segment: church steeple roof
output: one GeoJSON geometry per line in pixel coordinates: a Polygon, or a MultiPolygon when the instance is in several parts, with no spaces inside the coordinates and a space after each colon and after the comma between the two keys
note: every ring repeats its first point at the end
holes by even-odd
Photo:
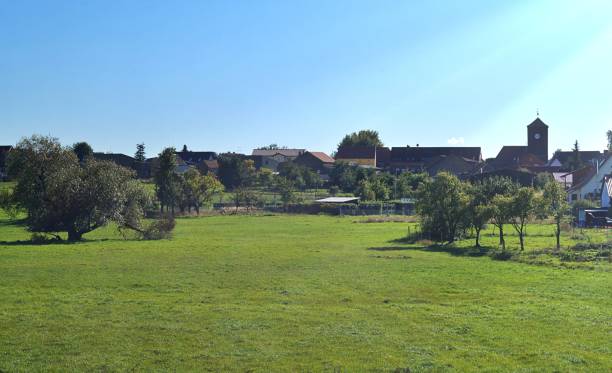
{"type": "Polygon", "coordinates": [[[528,125],[528,128],[535,127],[543,127],[548,128],[548,125],[543,122],[538,116],[532,123],[528,125]]]}

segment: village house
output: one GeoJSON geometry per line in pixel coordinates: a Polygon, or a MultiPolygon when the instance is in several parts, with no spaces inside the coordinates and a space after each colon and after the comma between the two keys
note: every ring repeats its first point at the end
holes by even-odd
{"type": "Polygon", "coordinates": [[[390,156],[390,149],[385,147],[365,146],[346,146],[339,148],[335,156],[335,162],[337,163],[342,162],[357,166],[369,168],[383,168],[387,167],[390,156]]]}
{"type": "Polygon", "coordinates": [[[254,149],[250,158],[253,160],[257,169],[264,167],[276,172],[278,168],[279,164],[286,162],[295,160],[295,159],[306,151],[305,149],[254,149]]]}
{"type": "Polygon", "coordinates": [[[333,168],[335,160],[325,153],[321,152],[314,152],[306,151],[306,152],[297,157],[294,162],[309,168],[321,175],[328,175],[333,168]]]}
{"type": "MultiPolygon", "coordinates": [[[[576,156],[576,152],[572,151],[558,151],[553,154],[547,165],[550,167],[554,167],[568,171],[574,171],[569,169],[569,164],[572,159],[576,156]]],[[[605,157],[605,152],[595,151],[578,151],[577,154],[580,160],[584,163],[593,165],[597,162],[601,162],[605,157]]]]}
{"type": "Polygon", "coordinates": [[[462,179],[464,179],[475,173],[480,169],[482,162],[473,159],[465,158],[452,154],[450,155],[441,155],[432,159],[426,164],[425,169],[430,176],[434,176],[443,171],[448,172],[457,176],[462,179]]]}
{"type": "Polygon", "coordinates": [[[573,202],[584,199],[591,200],[599,200],[601,196],[601,190],[605,176],[612,174],[612,157],[609,153],[604,160],[596,163],[595,167],[588,165],[580,171],[585,173],[578,182],[576,179],[576,175],[574,173],[574,182],[572,186],[568,191],[568,196],[569,202],[573,202]]]}
{"type": "Polygon", "coordinates": [[[98,160],[111,161],[121,166],[134,170],[139,178],[147,178],[151,177],[150,163],[146,161],[143,163],[138,161],[134,158],[130,156],[120,153],[111,153],[93,152],[93,158],[98,160]]]}
{"type": "Polygon", "coordinates": [[[180,151],[175,154],[187,163],[191,165],[196,165],[201,162],[205,160],[217,160],[217,153],[210,151],[192,151],[186,150],[188,151],[180,151]]]}
{"type": "Polygon", "coordinates": [[[552,175],[555,181],[564,187],[565,191],[572,187],[573,183],[573,173],[559,172],[552,172],[552,175]]]}
{"type": "Polygon", "coordinates": [[[414,147],[406,146],[408,147],[395,147],[391,148],[390,160],[388,168],[394,172],[403,172],[407,171],[416,172],[428,172],[428,166],[432,166],[433,175],[443,169],[453,173],[463,173],[466,168],[473,168],[482,161],[481,147],[422,147],[418,146],[414,147]]]}
{"type": "Polygon", "coordinates": [[[210,173],[216,175],[218,174],[219,169],[219,165],[218,160],[214,159],[216,160],[204,160],[200,163],[198,167],[201,173],[204,174],[210,173]]]}
{"type": "Polygon", "coordinates": [[[600,206],[603,208],[610,208],[612,199],[612,175],[606,175],[603,180],[601,190],[601,195],[600,206]]]}
{"type": "Polygon", "coordinates": [[[209,173],[207,172],[215,173],[215,175],[218,170],[218,164],[217,160],[218,156],[216,152],[208,151],[194,151],[184,150],[176,153],[179,160],[179,169],[186,171],[190,166],[195,167],[202,173],[209,173]],[[180,161],[185,162],[182,165],[180,161]]]}
{"type": "Polygon", "coordinates": [[[111,161],[121,166],[128,168],[133,169],[136,162],[135,158],[124,154],[118,153],[111,153],[93,152],[93,158],[97,160],[111,161]]]}

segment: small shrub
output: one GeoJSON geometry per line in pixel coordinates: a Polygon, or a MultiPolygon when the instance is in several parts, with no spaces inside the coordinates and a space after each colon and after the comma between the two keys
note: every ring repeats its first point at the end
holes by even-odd
{"type": "Polygon", "coordinates": [[[45,234],[44,233],[34,232],[36,233],[32,233],[31,237],[30,241],[31,239],[32,244],[44,244],[49,242],[50,241],[51,241],[49,237],[45,234]]]}
{"type": "Polygon", "coordinates": [[[514,257],[514,253],[508,250],[495,250],[497,251],[493,251],[488,255],[490,255],[492,259],[496,260],[505,261],[510,260],[514,257]]]}
{"type": "Polygon", "coordinates": [[[143,239],[148,240],[153,240],[166,239],[171,237],[173,229],[175,228],[176,223],[174,219],[171,215],[166,215],[148,225],[141,233],[143,239]]]}

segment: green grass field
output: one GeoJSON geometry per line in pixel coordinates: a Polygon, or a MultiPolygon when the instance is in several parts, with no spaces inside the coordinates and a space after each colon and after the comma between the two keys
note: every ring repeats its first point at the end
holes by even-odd
{"type": "MultiPolygon", "coordinates": [[[[221,216],[179,219],[174,239],[159,241],[123,240],[111,227],[88,234],[86,243],[30,245],[29,234],[0,215],[0,317],[0,371],[121,371],[125,370],[220,371],[364,371],[408,368],[412,371],[610,371],[612,367],[612,275],[609,264],[601,264],[590,270],[492,260],[487,256],[475,257],[402,243],[408,223],[355,223],[360,219],[319,216],[221,216]]],[[[530,249],[553,246],[552,226],[532,226],[527,241],[530,249]]],[[[595,232],[592,239],[603,241],[606,233],[595,232]]],[[[485,244],[494,246],[496,238],[486,236],[485,244]]],[[[510,236],[509,245],[517,248],[516,236],[510,236]]],[[[459,249],[468,247],[472,240],[459,242],[459,249]]],[[[566,233],[563,246],[574,243],[566,233]]]]}

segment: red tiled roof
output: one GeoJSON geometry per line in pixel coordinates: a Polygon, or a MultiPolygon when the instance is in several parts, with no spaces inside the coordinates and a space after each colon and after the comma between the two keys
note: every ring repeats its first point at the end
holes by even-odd
{"type": "Polygon", "coordinates": [[[324,163],[334,163],[334,159],[332,158],[328,155],[323,152],[309,152],[310,154],[324,163]]]}
{"type": "Polygon", "coordinates": [[[210,169],[218,169],[219,167],[218,161],[216,160],[204,160],[203,163],[210,169]]]}
{"type": "Polygon", "coordinates": [[[286,157],[296,157],[304,153],[306,149],[271,149],[273,150],[265,149],[255,149],[251,152],[253,156],[263,156],[270,157],[278,154],[282,155],[286,157]]]}

